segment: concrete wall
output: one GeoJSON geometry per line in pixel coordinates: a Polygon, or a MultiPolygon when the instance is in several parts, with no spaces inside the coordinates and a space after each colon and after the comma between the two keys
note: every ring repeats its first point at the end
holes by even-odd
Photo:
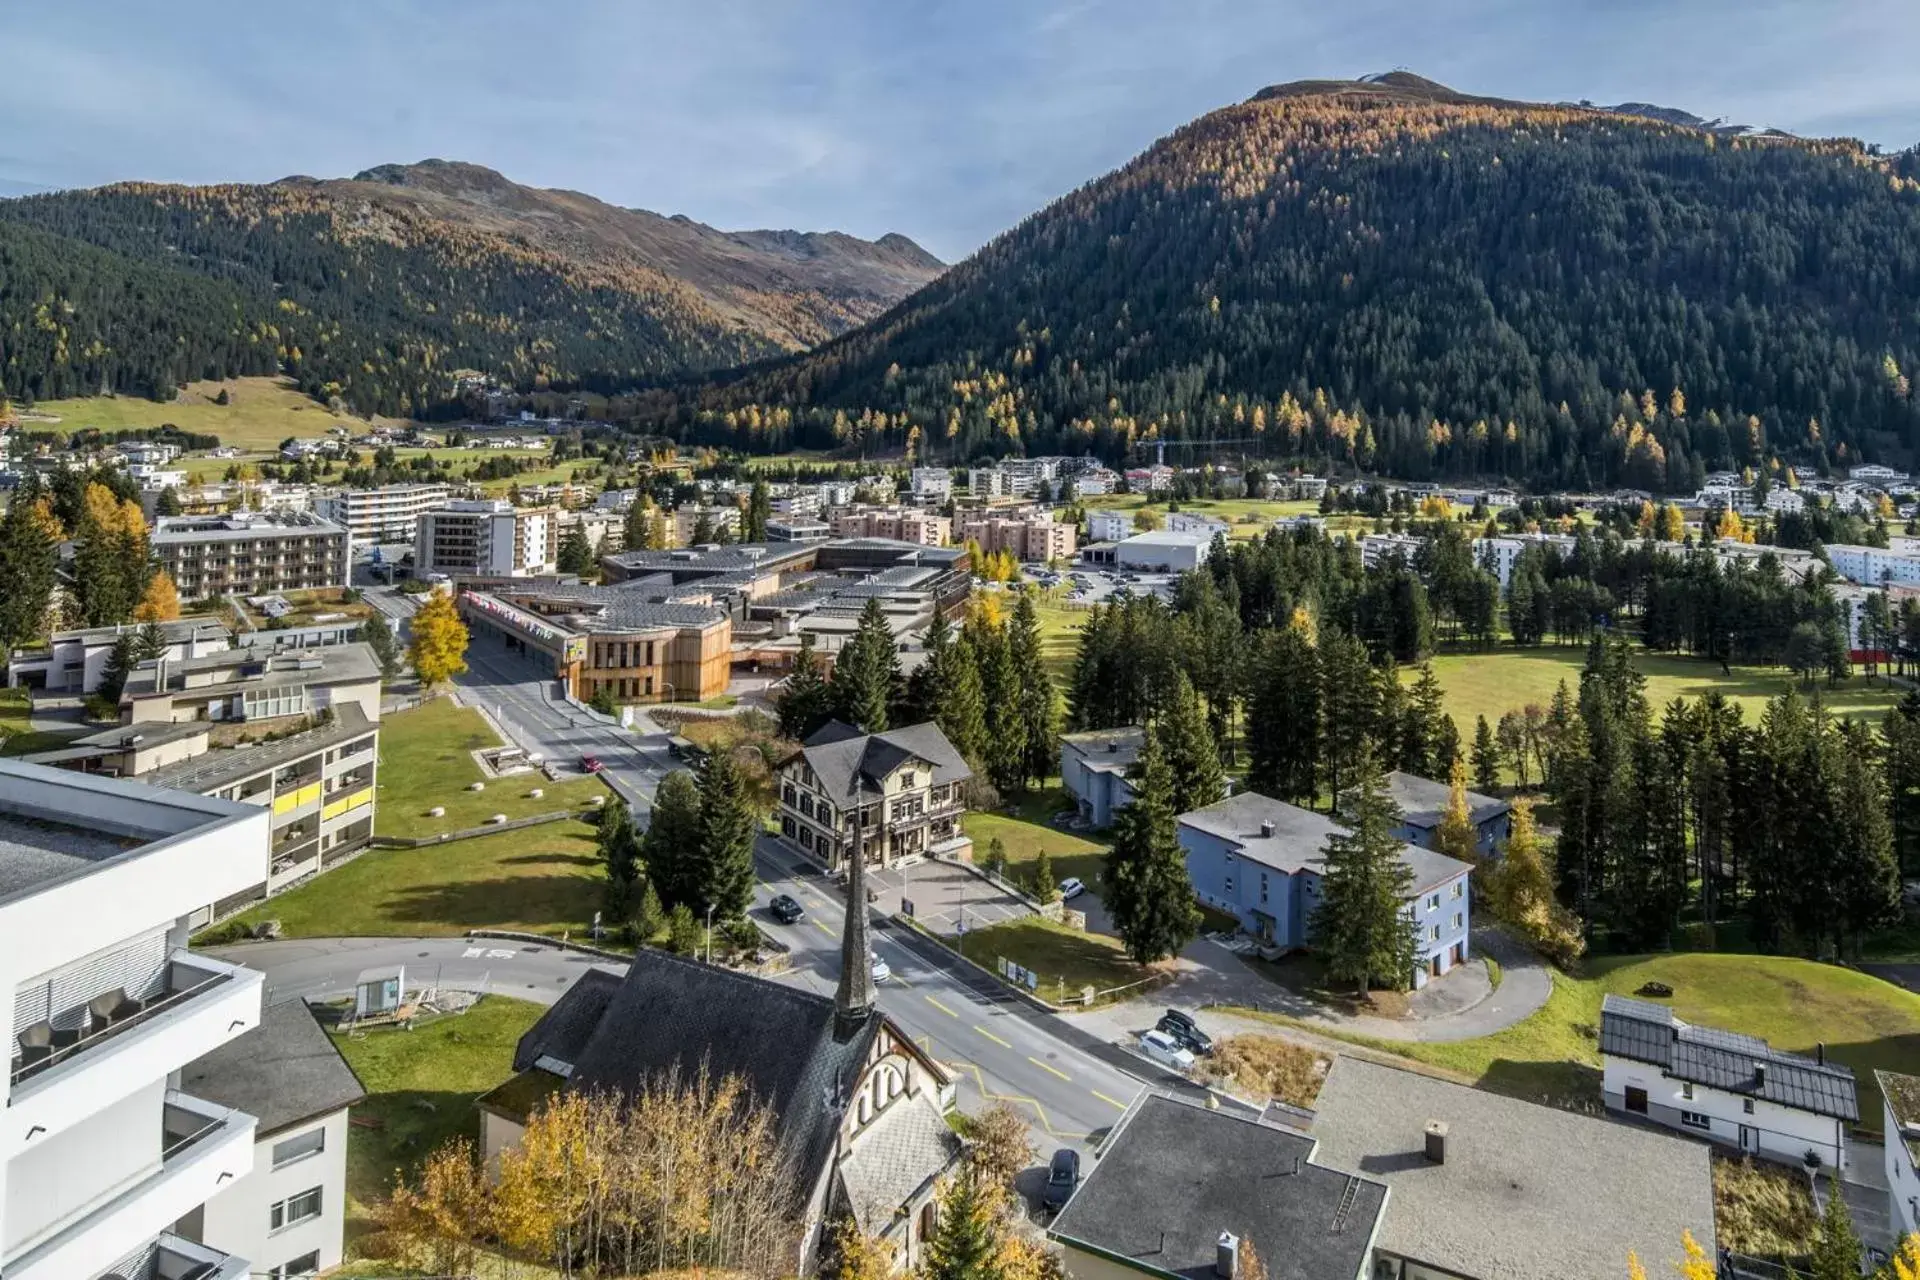
{"type": "Polygon", "coordinates": [[[38,1140],[6,1165],[4,1232],[0,1230],[0,1256],[10,1256],[35,1240],[48,1225],[60,1223],[159,1167],[162,1147],[161,1109],[166,1087],[164,1078],[156,1078],[137,1091],[98,1109],[70,1128],[38,1140]]]}
{"type": "Polygon", "coordinates": [[[1603,1099],[1609,1108],[1626,1111],[1625,1090],[1629,1085],[1646,1090],[1648,1101],[1647,1119],[1679,1131],[1797,1165],[1809,1149],[1816,1151],[1827,1168],[1845,1168],[1844,1124],[1834,1119],[1771,1102],[1694,1085],[1690,1100],[1685,1093],[1685,1083],[1665,1075],[1658,1067],[1607,1055],[1603,1060],[1603,1099]],[[1707,1117],[1707,1128],[1681,1122],[1681,1111],[1707,1117]]]}
{"type": "Polygon", "coordinates": [[[348,1113],[344,1108],[329,1115],[298,1123],[256,1141],[253,1172],[207,1203],[203,1212],[201,1242],[221,1251],[248,1258],[255,1274],[262,1274],[317,1249],[321,1271],[341,1262],[346,1196],[346,1155],[349,1138],[348,1113]],[[269,1229],[271,1205],[318,1186],[322,1191],[322,1211],[318,1218],[273,1232],[269,1229]],[[315,1129],[324,1133],[322,1150],[274,1168],[273,1147],[315,1129]]]}

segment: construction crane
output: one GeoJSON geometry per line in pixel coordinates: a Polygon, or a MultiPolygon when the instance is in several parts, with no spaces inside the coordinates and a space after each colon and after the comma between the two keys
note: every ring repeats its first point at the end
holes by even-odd
{"type": "MultiPolygon", "coordinates": [[[[1214,439],[1182,439],[1171,442],[1176,446],[1206,446],[1210,448],[1221,446],[1265,444],[1267,441],[1265,437],[1214,439]]],[[[1165,450],[1169,442],[1164,438],[1157,438],[1150,441],[1138,441],[1131,447],[1137,450],[1153,447],[1156,451],[1155,463],[1159,466],[1165,466],[1165,450]]]]}

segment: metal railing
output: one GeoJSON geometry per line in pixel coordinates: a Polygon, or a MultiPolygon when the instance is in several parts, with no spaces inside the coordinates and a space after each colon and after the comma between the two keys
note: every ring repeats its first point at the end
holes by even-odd
{"type": "Polygon", "coordinates": [[[224,972],[211,972],[181,965],[190,972],[207,973],[206,977],[184,988],[169,990],[142,1003],[139,1012],[109,1022],[101,1028],[84,1032],[72,1043],[53,1047],[50,1053],[31,1062],[22,1062],[11,1070],[10,1084],[15,1084],[65,1061],[159,1015],[179,1006],[207,991],[230,980],[234,975],[224,972]]]}

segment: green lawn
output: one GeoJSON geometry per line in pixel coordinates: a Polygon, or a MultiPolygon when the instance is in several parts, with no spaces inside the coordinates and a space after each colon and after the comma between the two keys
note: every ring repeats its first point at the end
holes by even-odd
{"type": "Polygon", "coordinates": [[[565,821],[507,833],[409,849],[374,850],[243,913],[238,919],[246,925],[273,918],[290,937],[459,935],[472,928],[495,928],[583,938],[600,903],[603,880],[592,827],[583,821],[565,821]]]}
{"type": "Polygon", "coordinates": [[[448,1140],[463,1136],[478,1142],[479,1126],[474,1100],[510,1076],[516,1042],[544,1011],[539,1004],[489,995],[462,1014],[444,1017],[410,1031],[386,1027],[332,1036],[369,1095],[354,1107],[348,1150],[349,1241],[364,1232],[366,1206],[391,1187],[396,1171],[411,1170],[418,1160],[448,1140]]]}
{"type": "Polygon", "coordinates": [[[63,732],[36,731],[30,728],[30,714],[27,690],[22,688],[0,688],[0,757],[19,756],[57,747],[68,738],[86,730],[78,728],[63,732]]]}
{"type": "Polygon", "coordinates": [[[1023,877],[1043,850],[1049,855],[1056,881],[1074,875],[1090,885],[1095,885],[1108,846],[1047,825],[1041,820],[1060,809],[1071,807],[1062,789],[1056,785],[1033,793],[1013,812],[969,812],[963,820],[964,831],[974,842],[974,860],[984,862],[989,841],[997,836],[1004,844],[1009,862],[1009,873],[1016,881],[1023,877]]]}
{"type": "MultiPolygon", "coordinates": [[[[270,377],[250,377],[221,382],[192,382],[174,401],[162,403],[131,396],[103,396],[42,402],[33,406],[31,412],[60,417],[56,429],[68,432],[89,427],[111,430],[154,428],[170,423],[184,431],[217,435],[225,445],[245,450],[272,451],[287,437],[315,438],[325,435],[331,426],[340,425],[357,435],[367,431],[368,420],[329,413],[325,406],[302,394],[290,380],[270,377]],[[223,388],[229,393],[230,404],[223,406],[213,402],[223,388]]],[[[216,460],[223,469],[228,460],[216,460]]]]}
{"type": "MultiPolygon", "coordinates": [[[[1696,953],[1645,957],[1601,957],[1590,961],[1585,978],[1555,975],[1553,996],[1538,1013],[1509,1029],[1480,1039],[1447,1043],[1410,1043],[1341,1035],[1372,1048],[1452,1070],[1487,1088],[1533,1100],[1589,1108],[1600,1106],[1597,1037],[1602,997],[1608,992],[1631,995],[1646,981],[1665,982],[1676,991],[1670,1005],[1687,1020],[1766,1038],[1775,1048],[1809,1055],[1824,1040],[1829,1057],[1854,1069],[1859,1088],[1861,1128],[1879,1129],[1882,1103],[1871,1072],[1876,1068],[1911,1070],[1920,1059],[1920,997],[1859,972],[1797,958],[1717,953],[1696,953]]],[[[1254,1014],[1284,1023],[1288,1018],[1254,1014]]]]}
{"type": "MultiPolygon", "coordinates": [[[[1446,693],[1446,705],[1465,741],[1471,738],[1476,717],[1484,715],[1492,726],[1502,714],[1531,703],[1546,707],[1562,679],[1576,695],[1586,653],[1585,646],[1522,648],[1505,647],[1485,652],[1439,654],[1431,662],[1446,693]]],[[[1811,690],[1799,685],[1785,668],[1733,667],[1731,677],[1714,661],[1634,650],[1634,666],[1647,677],[1646,694],[1656,712],[1678,695],[1692,699],[1716,689],[1742,707],[1749,723],[1756,721],[1768,699],[1797,686],[1807,695],[1816,692],[1831,712],[1877,720],[1901,695],[1880,679],[1869,685],[1865,676],[1856,676],[1832,689],[1822,679],[1811,690]]],[[[1404,667],[1400,674],[1409,684],[1417,675],[1417,668],[1404,667]]]]}
{"type": "MultiPolygon", "coordinates": [[[[1138,966],[1126,957],[1116,939],[1058,925],[1038,917],[1027,917],[967,932],[964,943],[966,957],[991,969],[997,969],[996,958],[1003,957],[1039,974],[1038,996],[1051,1001],[1077,1000],[1084,985],[1101,991],[1128,986],[1156,975],[1157,969],[1138,966]]],[[[1127,998],[1141,993],[1138,989],[1119,992],[1112,998],[1127,998]]]]}
{"type": "Polygon", "coordinates": [[[383,717],[377,787],[376,834],[412,838],[481,826],[495,813],[504,813],[510,819],[563,810],[584,810],[592,796],[607,794],[603,783],[590,777],[554,783],[535,771],[498,779],[486,779],[471,752],[498,745],[500,741],[477,710],[457,706],[450,698],[437,698],[411,709],[383,717]],[[466,789],[474,781],[485,781],[485,790],[473,793],[466,789]],[[445,807],[444,817],[428,817],[429,808],[445,807]],[[536,800],[529,793],[537,788],[544,793],[536,800]]]}
{"type": "Polygon", "coordinates": [[[1072,671],[1078,652],[1080,632],[1089,613],[1088,608],[1065,606],[1042,595],[1036,599],[1036,617],[1039,624],[1042,656],[1054,683],[1064,696],[1070,685],[1072,671]]]}

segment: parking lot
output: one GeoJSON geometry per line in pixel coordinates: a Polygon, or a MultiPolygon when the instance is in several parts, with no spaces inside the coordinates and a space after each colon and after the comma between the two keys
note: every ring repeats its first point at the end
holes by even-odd
{"type": "Polygon", "coordinates": [[[1043,587],[1068,587],[1067,601],[1078,604],[1105,603],[1124,591],[1139,595],[1171,596],[1173,575],[1110,569],[1085,565],[1078,565],[1067,571],[1042,570],[1035,575],[1035,580],[1043,587]]]}
{"type": "Polygon", "coordinates": [[[869,880],[878,897],[875,905],[885,911],[906,913],[902,903],[911,903],[911,914],[918,923],[934,933],[952,936],[964,928],[969,931],[1032,914],[1026,903],[969,869],[949,862],[928,861],[903,868],[872,872],[869,880]]]}

